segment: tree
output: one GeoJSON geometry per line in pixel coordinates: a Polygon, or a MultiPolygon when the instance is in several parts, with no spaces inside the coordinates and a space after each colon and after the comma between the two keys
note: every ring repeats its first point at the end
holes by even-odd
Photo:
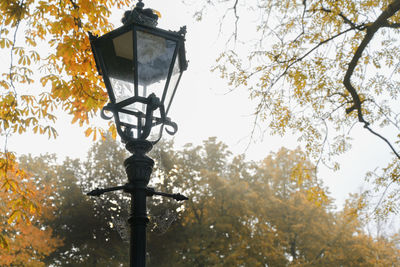
{"type": "MultiPolygon", "coordinates": [[[[108,18],[111,14],[110,10],[115,7],[122,8],[131,6],[132,0],[101,0],[97,1],[81,0],[51,0],[45,1],[23,0],[11,0],[0,2],[0,52],[2,56],[8,55],[8,60],[2,64],[0,84],[1,93],[0,98],[0,135],[6,138],[11,134],[19,134],[29,131],[34,133],[45,134],[51,137],[57,137],[57,132],[54,126],[56,120],[55,109],[61,109],[72,116],[72,123],[78,122],[82,126],[87,123],[106,102],[106,94],[102,83],[96,71],[87,34],[88,30],[95,34],[102,34],[110,30],[112,26],[108,18]]],[[[0,155],[0,188],[8,188],[12,182],[9,175],[21,176],[22,170],[15,168],[14,154],[8,151],[5,140],[5,149],[0,155]]],[[[86,135],[93,135],[104,134],[104,129],[88,126],[86,130],[86,135]]],[[[0,247],[6,247],[5,240],[0,234],[0,247]]],[[[115,129],[110,123],[110,129],[115,136],[115,129]]],[[[25,212],[22,208],[11,212],[25,212]]],[[[24,196],[19,199],[30,201],[24,196]]]]}
{"type": "Polygon", "coordinates": [[[400,255],[395,242],[389,239],[375,239],[365,234],[358,214],[359,210],[355,201],[349,203],[344,211],[334,212],[332,201],[322,184],[315,175],[314,168],[304,153],[299,150],[292,151],[284,149],[272,154],[260,163],[246,162],[243,156],[232,157],[226,146],[214,138],[210,138],[200,146],[186,145],[183,150],[168,154],[174,159],[166,162],[175,162],[160,175],[160,183],[180,187],[190,199],[177,209],[176,220],[164,235],[150,234],[149,250],[150,266],[294,266],[387,266],[399,264],[400,255]]]}
{"type": "MultiPolygon", "coordinates": [[[[129,217],[129,196],[121,191],[105,194],[99,198],[88,197],[84,194],[97,187],[104,188],[117,185],[125,184],[127,179],[122,162],[128,156],[122,146],[108,135],[105,139],[95,143],[89,152],[86,160],[82,161],[75,159],[66,159],[62,164],[58,163],[55,155],[43,155],[38,157],[24,156],[20,157],[21,167],[33,174],[35,178],[52,185],[51,195],[46,197],[54,200],[54,208],[51,213],[51,220],[44,220],[45,225],[54,229],[54,234],[63,239],[63,245],[59,247],[50,254],[46,256],[44,260],[47,265],[58,266],[128,266],[129,258],[129,225],[127,221],[129,217]]],[[[176,202],[166,202],[156,198],[154,204],[150,201],[149,206],[152,222],[147,229],[154,231],[155,235],[165,232],[168,227],[165,223],[165,219],[173,219],[174,213],[168,216],[163,213],[174,212],[177,207],[176,202]]],[[[160,170],[155,172],[160,174],[167,165],[172,160],[167,153],[172,151],[171,145],[166,143],[153,151],[154,157],[163,158],[163,165],[160,170]]],[[[162,249],[156,253],[166,255],[162,249]]]]}
{"type": "MultiPolygon", "coordinates": [[[[375,181],[379,190],[383,189],[386,195],[378,204],[385,212],[396,212],[395,206],[398,205],[400,157],[398,143],[400,139],[400,124],[397,100],[399,96],[399,69],[400,56],[398,43],[400,23],[400,0],[382,1],[349,1],[345,0],[333,1],[273,1],[252,1],[250,5],[238,0],[222,0],[216,2],[226,10],[223,16],[229,26],[234,27],[232,40],[236,40],[234,49],[227,48],[218,60],[215,69],[234,87],[248,87],[250,97],[258,102],[255,112],[255,119],[263,121],[274,134],[283,134],[292,130],[305,145],[306,152],[317,162],[332,163],[332,157],[346,152],[351,146],[349,132],[355,124],[359,123],[368,131],[382,140],[393,154],[391,162],[377,174],[375,181]],[[245,39],[241,34],[245,29],[248,33],[252,28],[256,29],[250,40],[245,39]],[[257,23],[250,26],[246,24],[246,13],[251,19],[258,18],[257,23]]],[[[201,18],[203,12],[196,13],[201,18]]],[[[336,163],[333,168],[339,168],[336,163]]]]}
{"type": "Polygon", "coordinates": [[[118,153],[121,149],[116,149],[116,142],[107,141],[95,145],[89,154],[87,161],[83,162],[66,158],[62,164],[57,164],[55,155],[46,155],[38,157],[23,156],[21,160],[23,167],[42,180],[46,180],[53,184],[51,197],[54,201],[54,208],[52,212],[52,219],[45,222],[54,230],[55,234],[63,239],[63,244],[46,257],[45,261],[47,265],[58,266],[122,266],[129,261],[128,244],[124,243],[117,230],[113,218],[116,214],[112,210],[120,206],[120,202],[112,202],[116,198],[103,199],[95,201],[84,194],[88,191],[83,183],[95,183],[95,177],[85,180],[95,170],[99,170],[105,177],[99,176],[99,180],[106,178],[111,182],[111,178],[118,175],[119,168],[107,168],[101,163],[114,162],[108,157],[102,157],[108,152],[118,153]],[[94,169],[86,169],[87,165],[94,169]],[[95,161],[101,157],[101,162],[95,161]],[[107,144],[114,144],[109,148],[107,144]],[[101,149],[108,148],[107,152],[101,149]]]}
{"type": "MultiPolygon", "coordinates": [[[[14,154],[6,151],[6,152],[0,154],[5,158],[0,158],[0,175],[2,182],[0,189],[2,193],[6,193],[3,197],[5,203],[2,211],[4,216],[6,214],[10,215],[8,222],[12,223],[15,218],[18,222],[23,218],[25,222],[30,220],[30,215],[38,211],[39,207],[38,203],[36,203],[34,199],[34,194],[32,190],[24,184],[20,183],[29,177],[27,173],[16,163],[14,154]],[[9,197],[5,196],[9,193],[9,197]]],[[[0,231],[0,248],[9,248],[7,238],[0,231]]]]}
{"type": "Polygon", "coordinates": [[[286,265],[315,266],[395,266],[399,260],[399,251],[396,247],[396,243],[382,237],[374,238],[365,234],[364,229],[365,223],[360,215],[362,209],[359,202],[363,200],[356,196],[348,201],[343,211],[335,212],[332,206],[333,199],[328,196],[327,190],[315,176],[314,168],[303,152],[297,150],[293,151],[282,149],[264,159],[256,176],[257,180],[255,187],[261,194],[265,187],[269,188],[268,201],[264,202],[265,212],[259,212],[264,221],[269,221],[276,229],[277,234],[280,238],[280,243],[286,256],[286,265]]]}
{"type": "Polygon", "coordinates": [[[54,219],[52,213],[55,209],[53,200],[50,197],[52,188],[51,185],[40,180],[30,174],[26,175],[21,179],[21,176],[14,176],[9,173],[9,180],[16,183],[10,182],[10,189],[0,191],[0,226],[2,237],[7,239],[5,243],[7,249],[0,250],[0,266],[45,266],[44,259],[62,245],[62,240],[57,237],[52,228],[48,226],[45,222],[54,219]],[[19,191],[25,192],[23,196],[19,195],[19,191]],[[28,194],[29,200],[24,199],[26,194],[28,194]],[[30,202],[29,207],[20,207],[26,205],[30,202]],[[36,212],[40,208],[40,213],[36,212]]]}

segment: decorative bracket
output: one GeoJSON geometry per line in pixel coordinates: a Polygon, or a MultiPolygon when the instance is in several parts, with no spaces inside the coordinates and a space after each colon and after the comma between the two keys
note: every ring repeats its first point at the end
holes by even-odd
{"type": "Polygon", "coordinates": [[[137,139],[144,140],[149,136],[152,128],[153,127],[161,124],[160,133],[158,139],[152,142],[153,145],[160,140],[164,126],[172,127],[172,130],[165,128],[166,132],[171,135],[173,135],[177,132],[178,128],[177,124],[167,117],[166,118],[165,108],[158,97],[153,93],[146,97],[148,98],[135,96],[127,99],[116,104],[110,103],[103,107],[101,114],[101,118],[108,120],[114,117],[118,133],[125,142],[133,139],[131,131],[133,129],[137,129],[138,133],[137,139]],[[138,118],[138,125],[133,125],[119,121],[119,112],[134,116],[138,118]],[[125,107],[138,102],[146,105],[146,114],[140,111],[127,110],[125,107]],[[160,118],[153,116],[153,112],[158,109],[160,110],[160,118]],[[104,111],[109,111],[113,113],[113,116],[108,116],[104,111]],[[145,124],[141,126],[141,119],[145,117],[145,124]],[[120,127],[124,127],[124,130],[120,127]]]}
{"type": "MultiPolygon", "coordinates": [[[[126,185],[102,189],[97,188],[87,193],[88,196],[99,196],[105,193],[119,190],[123,190],[125,192],[132,192],[133,190],[132,185],[128,184],[124,184],[126,185]]],[[[156,195],[175,199],[177,201],[181,201],[188,200],[189,198],[179,193],[175,194],[166,193],[162,192],[158,192],[153,188],[147,187],[145,188],[146,194],[146,195],[150,197],[156,195]]]]}

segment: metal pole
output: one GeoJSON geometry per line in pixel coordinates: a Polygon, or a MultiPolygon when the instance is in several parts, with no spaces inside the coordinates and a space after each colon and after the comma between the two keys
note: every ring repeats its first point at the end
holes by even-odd
{"type": "Polygon", "coordinates": [[[147,214],[146,200],[148,196],[158,195],[172,198],[178,201],[188,200],[186,196],[179,194],[173,194],[155,191],[153,188],[147,188],[154,165],[154,161],[145,154],[152,149],[152,143],[145,140],[135,140],[127,143],[126,147],[133,155],[125,160],[124,164],[129,181],[126,185],[102,189],[97,188],[87,193],[90,196],[99,196],[104,193],[119,190],[123,190],[126,192],[131,194],[131,215],[128,221],[130,225],[130,267],[146,267],[146,229],[148,221],[147,214]]]}
{"type": "Polygon", "coordinates": [[[133,155],[127,159],[126,159],[124,163],[129,181],[126,191],[128,191],[131,195],[131,216],[129,220],[131,230],[130,239],[130,267],[146,267],[146,227],[149,220],[147,217],[147,213],[146,200],[147,196],[146,189],[149,182],[154,162],[152,159],[145,155],[152,148],[152,144],[148,141],[144,140],[136,140],[128,143],[126,147],[133,155]]]}

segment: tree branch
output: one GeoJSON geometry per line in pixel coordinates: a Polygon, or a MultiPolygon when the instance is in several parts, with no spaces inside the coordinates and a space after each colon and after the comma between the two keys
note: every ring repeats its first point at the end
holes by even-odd
{"type": "MultiPolygon", "coordinates": [[[[349,25],[354,29],[363,30],[365,29],[365,24],[357,25],[354,23],[349,19],[341,12],[338,15],[342,18],[345,23],[349,25]]],[[[332,13],[332,10],[322,7],[321,10],[322,11],[329,13],[332,13]]]]}
{"type": "Polygon", "coordinates": [[[350,31],[354,30],[354,28],[349,28],[345,30],[325,40],[324,40],[317,44],[300,57],[298,58],[294,58],[290,60],[284,61],[279,61],[277,60],[278,63],[289,63],[284,70],[279,76],[273,83],[274,84],[284,76],[293,65],[301,61],[305,58],[310,54],[321,46],[338,37],[350,31]]]}
{"type": "Polygon", "coordinates": [[[394,0],[380,15],[375,21],[366,28],[367,30],[366,34],[355,52],[353,57],[349,64],[344,78],[343,83],[346,89],[350,94],[353,100],[353,106],[345,110],[347,114],[351,113],[353,110],[357,110],[357,114],[359,122],[364,123],[364,128],[368,129],[370,132],[379,137],[388,144],[397,157],[400,158],[399,154],[395,151],[393,147],[387,139],[373,131],[369,126],[369,122],[364,119],[362,111],[362,102],[356,90],[353,86],[351,82],[351,78],[358,63],[364,51],[378,30],[386,25],[390,25],[387,20],[392,16],[398,11],[400,10],[400,0],[394,0]]]}
{"type": "Polygon", "coordinates": [[[384,27],[389,28],[393,28],[395,29],[400,28],[400,23],[388,23],[381,26],[384,27]]]}
{"type": "Polygon", "coordinates": [[[397,152],[392,145],[387,139],[370,128],[368,124],[365,124],[364,127],[365,128],[371,132],[371,133],[375,135],[381,139],[385,142],[387,143],[387,144],[391,149],[394,154],[395,154],[398,159],[400,159],[400,154],[398,153],[397,152]]]}
{"type": "Polygon", "coordinates": [[[233,7],[235,18],[235,41],[237,40],[237,36],[238,26],[239,17],[237,13],[237,8],[238,0],[236,0],[233,7]]]}

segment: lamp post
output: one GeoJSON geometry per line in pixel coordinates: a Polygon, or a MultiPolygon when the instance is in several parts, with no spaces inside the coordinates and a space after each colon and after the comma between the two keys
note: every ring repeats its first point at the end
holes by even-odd
{"type": "Polygon", "coordinates": [[[129,182],[124,185],[105,189],[95,189],[87,194],[91,196],[99,196],[106,192],[120,190],[131,194],[131,216],[128,221],[131,227],[130,258],[130,266],[145,266],[146,242],[146,226],[148,222],[146,206],[146,200],[148,196],[159,195],[173,198],[179,201],[188,199],[183,195],[158,192],[151,188],[147,187],[154,164],[153,160],[146,155],[161,138],[163,130],[172,135],[177,132],[177,125],[167,115],[183,72],[187,69],[187,64],[184,44],[186,27],[182,27],[178,32],[162,30],[156,27],[158,16],[150,9],[144,9],[144,4],[140,0],[133,10],[125,12],[122,26],[102,36],[98,37],[88,33],[98,72],[103,78],[110,101],[102,110],[102,118],[109,119],[114,118],[117,131],[128,151],[133,154],[124,163],[129,182]]]}

